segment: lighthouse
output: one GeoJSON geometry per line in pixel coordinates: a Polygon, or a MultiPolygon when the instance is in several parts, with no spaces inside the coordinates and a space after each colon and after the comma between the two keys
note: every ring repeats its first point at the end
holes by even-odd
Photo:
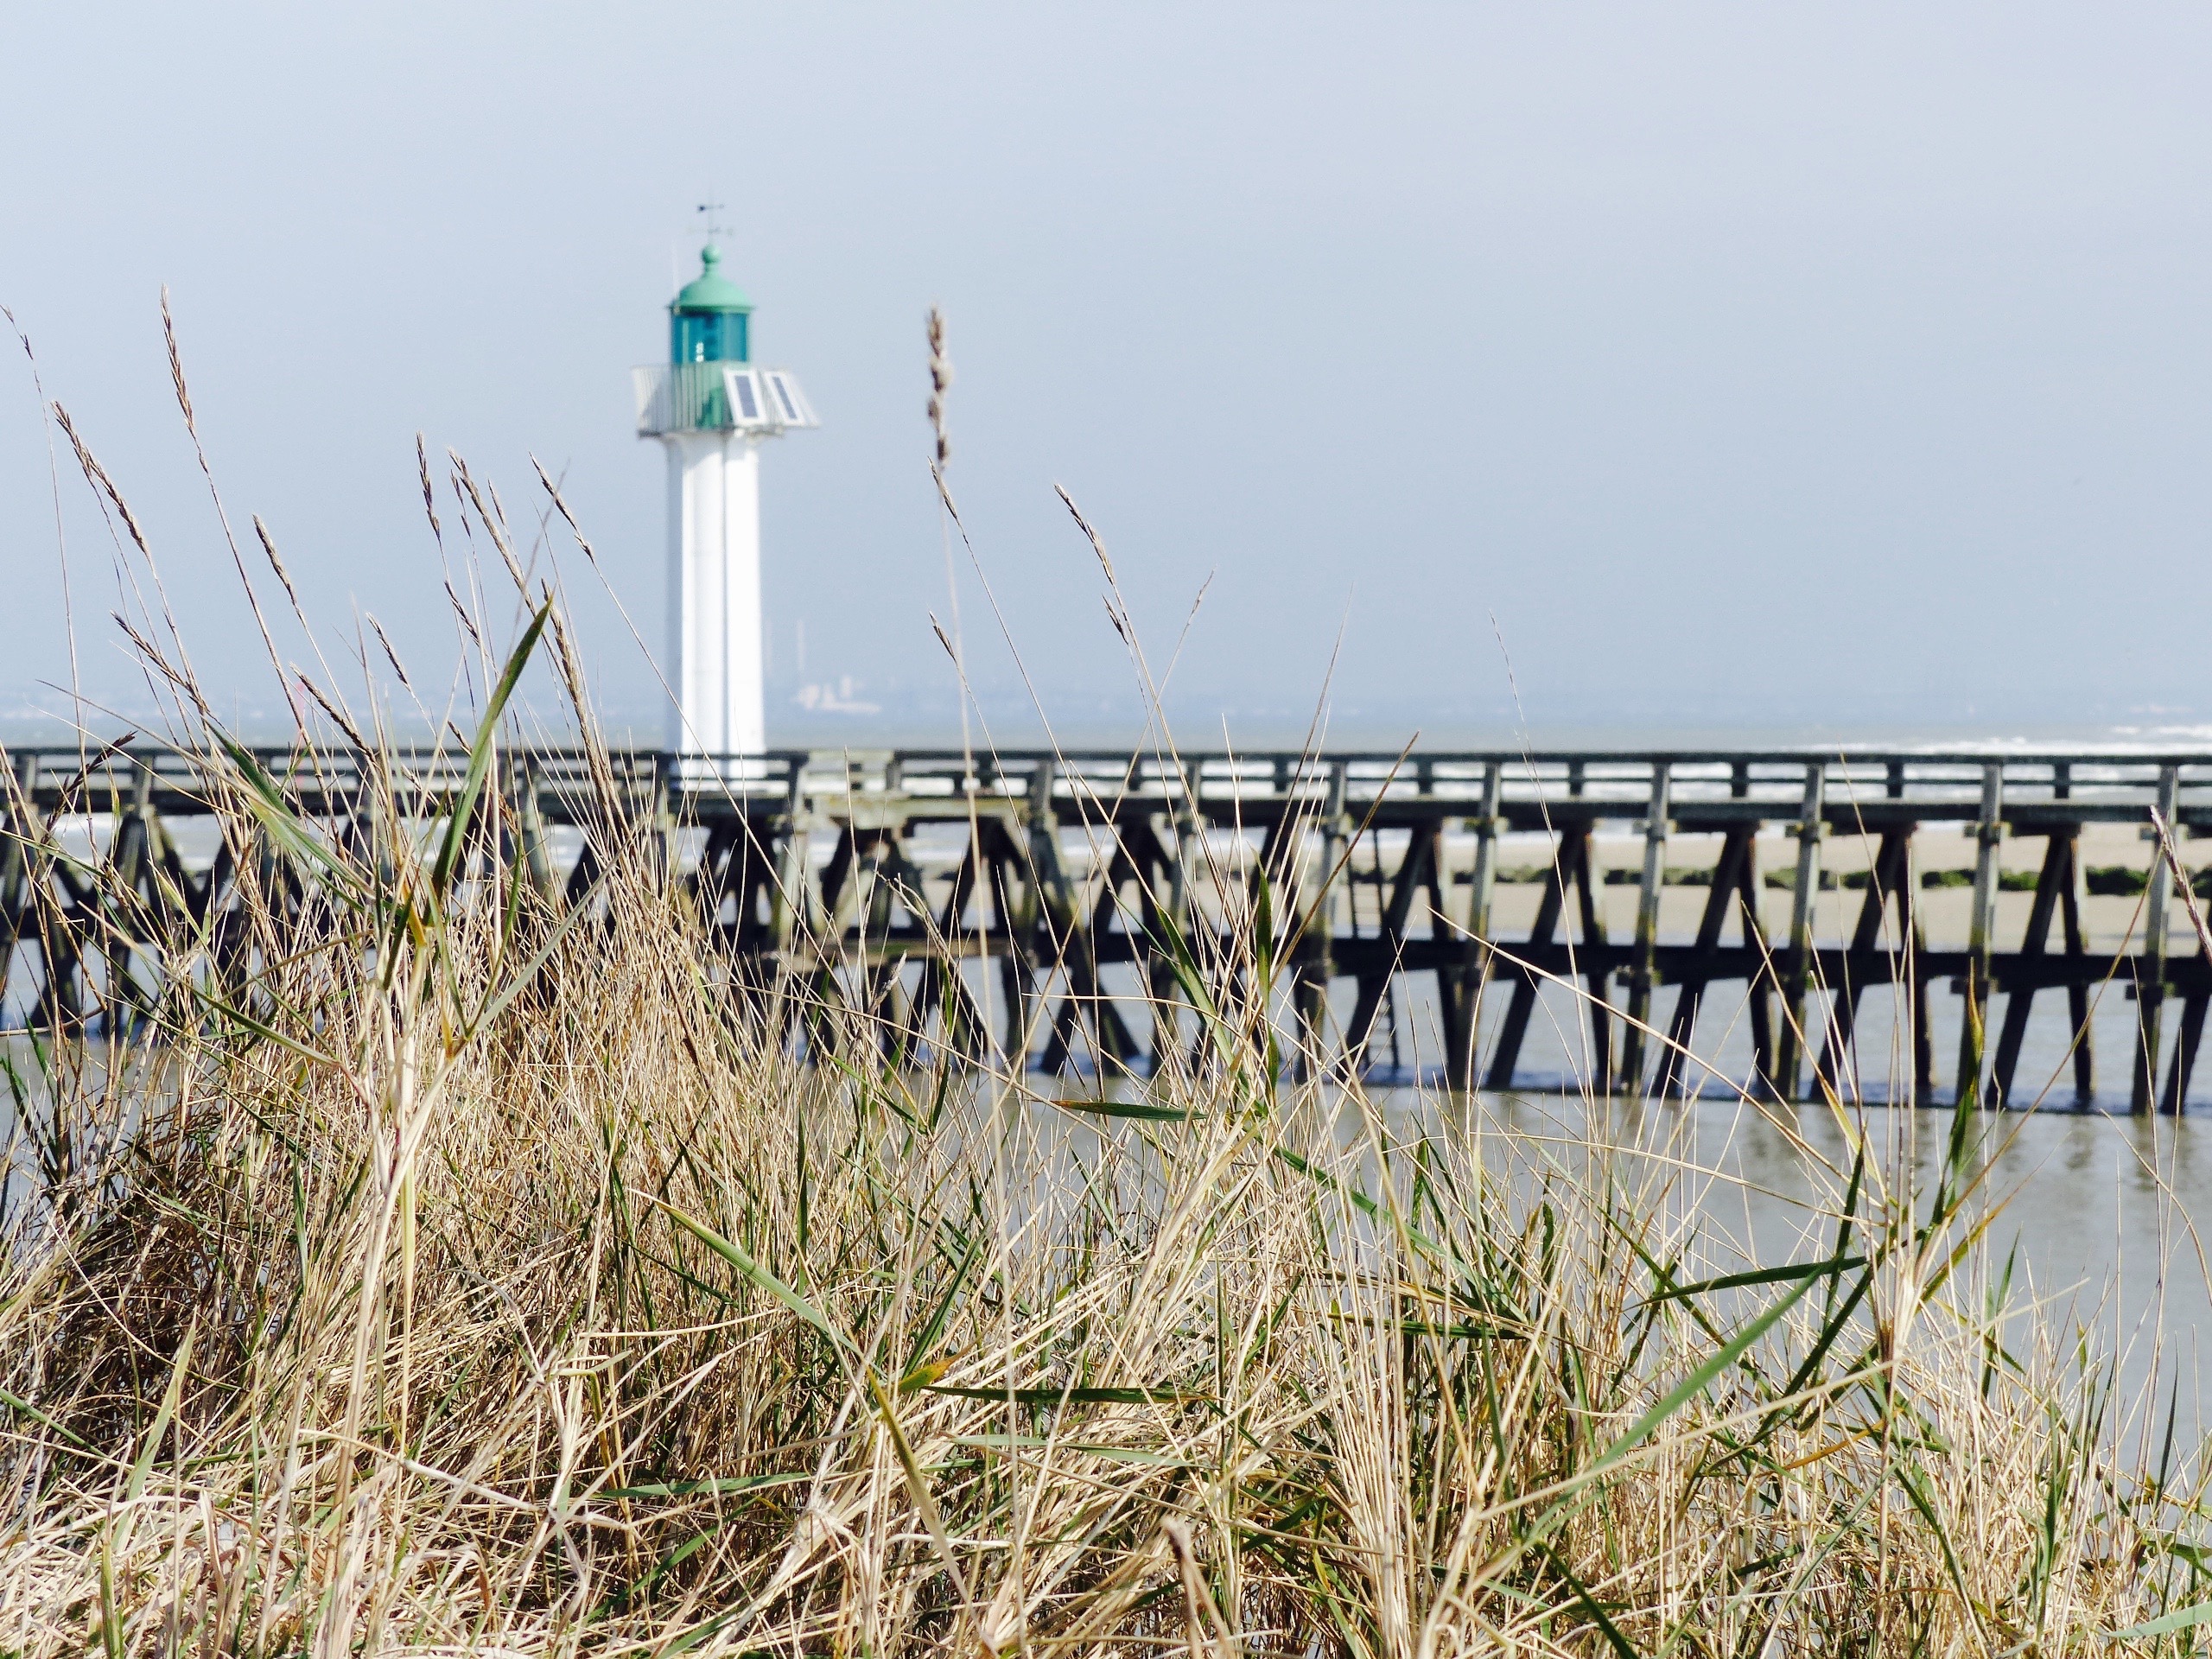
{"type": "MultiPolygon", "coordinates": [[[[670,360],[633,371],[639,435],[661,442],[668,461],[668,655],[664,669],[674,699],[669,747],[690,760],[760,754],[766,748],[759,480],[760,445],[786,430],[818,425],[795,378],[787,370],[756,366],[752,359],[752,307],[739,287],[721,271],[721,251],[710,244],[702,251],[702,271],[670,302],[670,360]]],[[[732,777],[747,775],[742,766],[721,769],[732,777]]]]}

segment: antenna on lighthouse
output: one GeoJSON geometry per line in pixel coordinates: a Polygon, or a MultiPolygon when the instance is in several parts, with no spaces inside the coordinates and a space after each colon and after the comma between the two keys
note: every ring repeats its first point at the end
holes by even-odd
{"type": "MultiPolygon", "coordinates": [[[[668,456],[669,637],[666,676],[676,694],[669,744],[688,772],[737,780],[762,774],[758,764],[746,761],[766,751],[759,500],[760,446],[786,430],[818,425],[791,372],[753,362],[750,301],[720,268],[723,251],[711,239],[700,250],[701,273],[670,302],[669,360],[633,370],[639,435],[661,441],[668,456]]],[[[709,202],[696,208],[717,237],[722,204],[709,202]]]]}

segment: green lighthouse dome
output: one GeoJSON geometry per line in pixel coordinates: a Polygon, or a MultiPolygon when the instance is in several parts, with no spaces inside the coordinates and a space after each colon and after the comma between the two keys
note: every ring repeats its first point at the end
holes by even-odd
{"type": "Polygon", "coordinates": [[[749,318],[752,308],[742,290],[719,270],[721,251],[711,244],[702,249],[702,274],[682,289],[671,304],[671,362],[749,362],[749,318]]]}

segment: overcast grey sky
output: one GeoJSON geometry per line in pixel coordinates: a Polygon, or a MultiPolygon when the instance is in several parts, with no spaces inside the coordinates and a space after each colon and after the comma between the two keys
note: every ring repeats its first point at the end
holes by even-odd
{"type": "MultiPolygon", "coordinates": [[[[947,611],[944,555],[925,464],[924,311],[944,307],[957,369],[950,479],[999,604],[1050,710],[1074,734],[1127,728],[1136,701],[1092,560],[1052,493],[1065,483],[1105,536],[1157,658],[1213,574],[1173,682],[1185,731],[1294,736],[1335,652],[1338,735],[1467,737],[1510,728],[1515,711],[1492,613],[1538,731],[2041,727],[2212,719],[2205,572],[2212,518],[2212,11],[2189,6],[413,5],[9,7],[0,17],[0,296],[30,335],[42,375],[147,522],[201,672],[232,697],[268,703],[270,682],[168,390],[156,297],[169,284],[207,446],[235,519],[262,513],[334,637],[373,611],[422,682],[444,682],[457,649],[415,481],[414,434],[462,452],[521,518],[535,512],[530,454],[560,474],[621,601],[659,646],[663,461],[631,435],[626,370],[660,356],[671,281],[694,268],[696,203],[728,203],[728,267],[755,301],[758,355],[799,372],[824,422],[770,448],[764,479],[773,740],[942,730],[954,704],[926,613],[947,611]],[[792,706],[802,624],[810,681],[851,675],[884,716],[826,724],[792,706]]],[[[47,435],[19,353],[0,394],[0,702],[68,678],[47,435]]],[[[110,533],[65,452],[60,491],[86,685],[122,699],[110,533]]],[[[654,727],[655,679],[591,571],[563,558],[607,706],[654,727]]],[[[972,574],[960,602],[988,711],[1011,736],[1027,702],[972,574]]]]}

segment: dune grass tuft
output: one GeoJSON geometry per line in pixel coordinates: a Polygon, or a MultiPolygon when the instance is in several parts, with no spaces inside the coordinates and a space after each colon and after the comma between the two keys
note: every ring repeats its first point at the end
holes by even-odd
{"type": "MultiPolygon", "coordinates": [[[[986,1065],[885,1064],[878,1033],[851,1024],[829,1061],[801,1065],[790,1033],[851,1015],[739,998],[654,824],[633,816],[603,766],[590,896],[573,908],[543,899],[495,781],[510,721],[496,696],[454,752],[480,785],[472,810],[428,821],[396,760],[371,738],[359,753],[390,835],[365,848],[310,820],[186,698],[179,711],[242,880],[238,912],[161,939],[162,988],[130,1042],[35,1035],[9,1048],[15,1138],[0,1225],[0,1650],[21,1656],[432,1652],[1039,1656],[1891,1655],[2190,1651],[2211,1601],[2195,1449],[2138,1433],[2094,1357],[2011,1315],[1964,1118],[1934,1191],[1911,1191],[1873,1157],[1827,1173],[1827,1204],[1792,1259],[1745,1263],[1709,1230],[1664,1130],[1619,1135],[1593,1108],[1562,1138],[1517,1129],[1479,1101],[1382,1102],[1323,1067],[1296,1082],[1267,1019],[1268,940],[1190,963],[1175,992],[1208,1038],[1160,1075],[1108,1091],[986,1065]]],[[[510,662],[568,649],[550,599],[538,599],[510,662]]]]}

